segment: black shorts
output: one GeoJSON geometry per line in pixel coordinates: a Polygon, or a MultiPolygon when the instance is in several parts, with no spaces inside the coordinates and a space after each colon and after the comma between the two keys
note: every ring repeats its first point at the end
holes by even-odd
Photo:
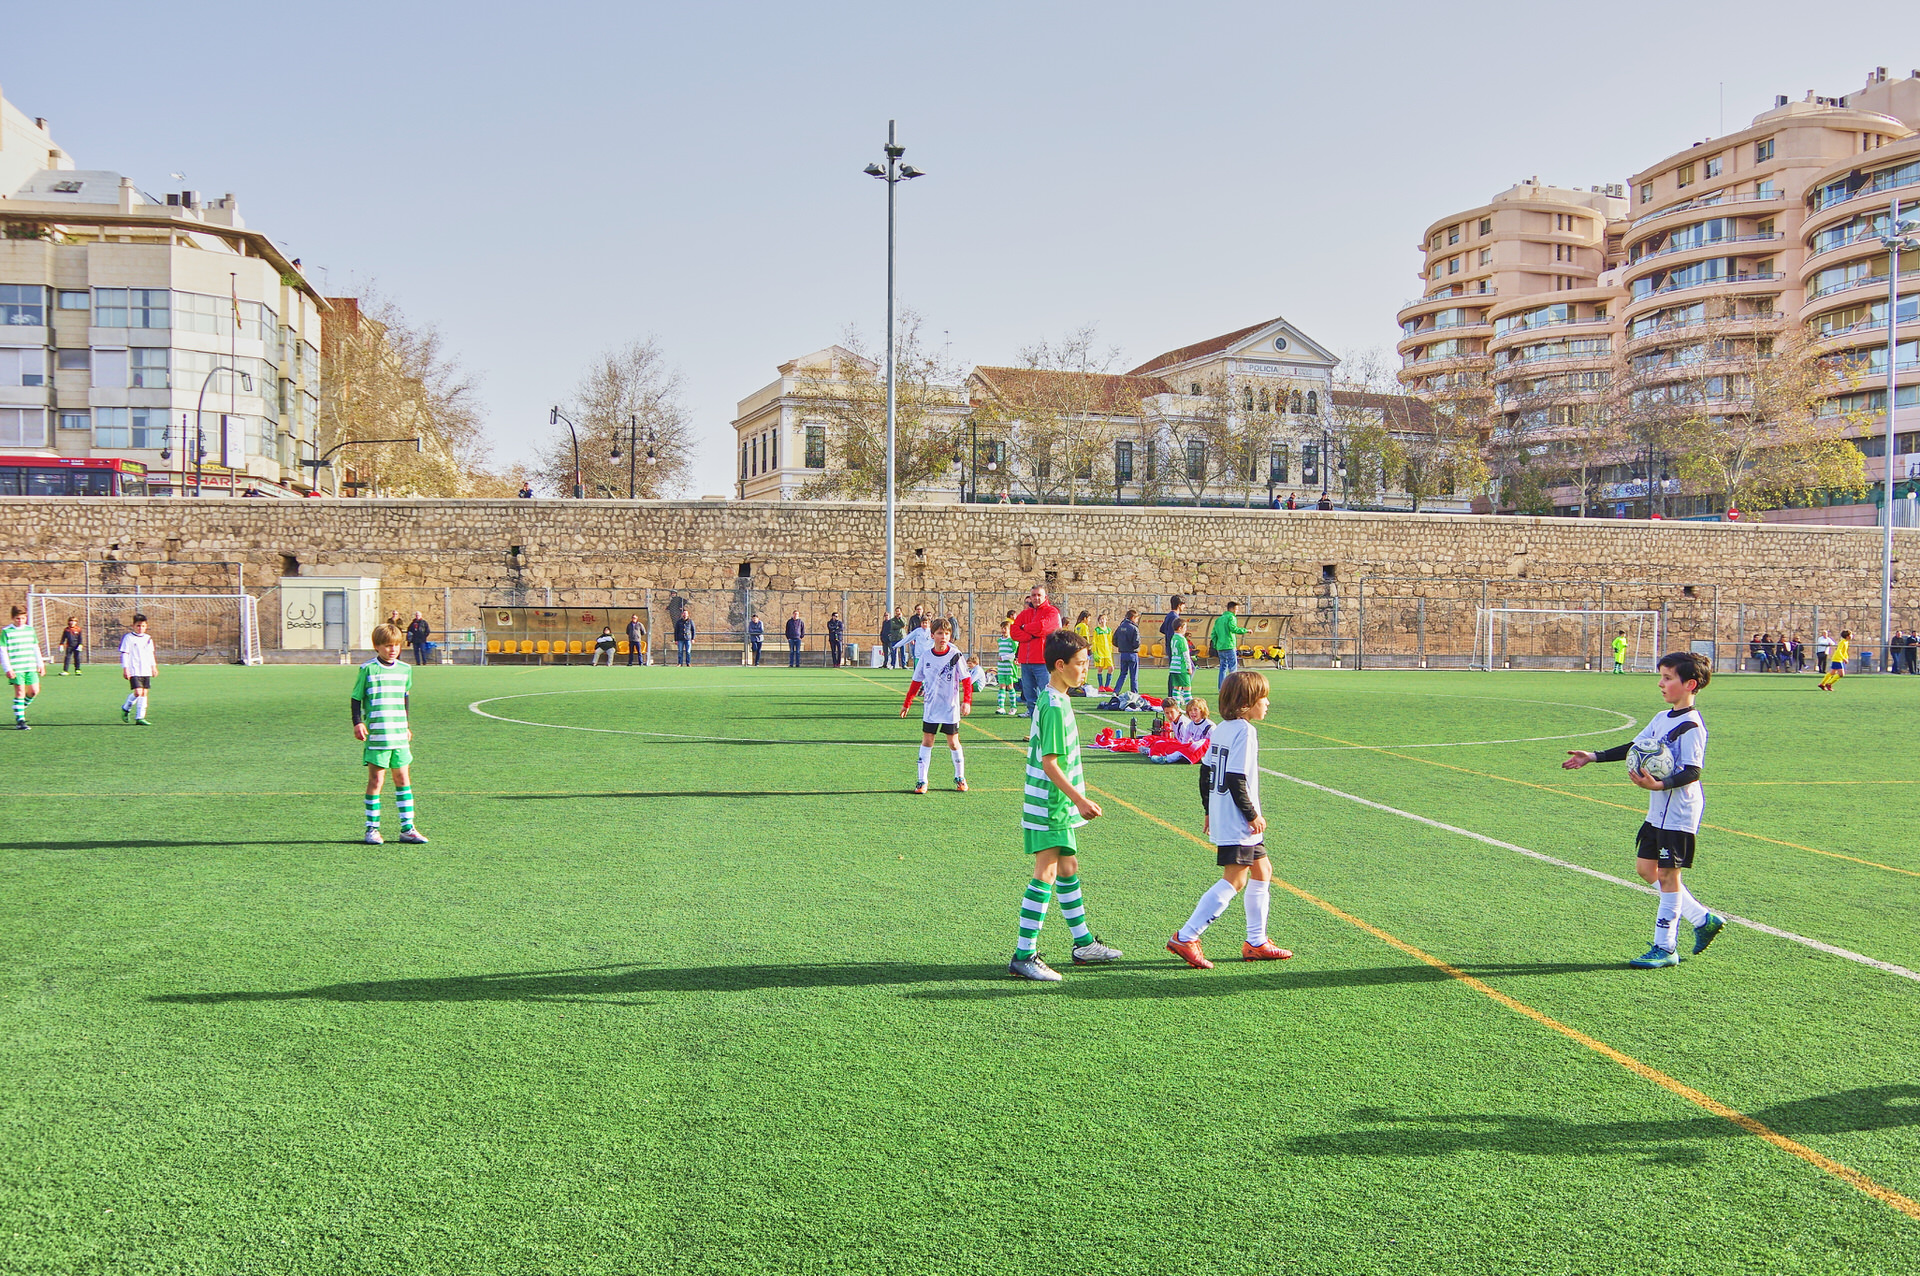
{"type": "Polygon", "coordinates": [[[957,735],[957,724],[951,723],[934,723],[923,720],[922,725],[923,734],[931,735],[936,734],[944,734],[950,736],[957,735]]]}
{"type": "Polygon", "coordinates": [[[1643,821],[1636,838],[1636,855],[1638,859],[1657,861],[1661,867],[1691,868],[1695,854],[1695,834],[1681,830],[1662,829],[1643,821]]]}
{"type": "Polygon", "coordinates": [[[132,675],[127,678],[131,689],[150,689],[152,677],[144,675],[132,675]]]}
{"type": "Polygon", "coordinates": [[[1268,857],[1263,842],[1250,845],[1224,846],[1216,847],[1216,861],[1218,866],[1253,865],[1256,861],[1268,857]]]}

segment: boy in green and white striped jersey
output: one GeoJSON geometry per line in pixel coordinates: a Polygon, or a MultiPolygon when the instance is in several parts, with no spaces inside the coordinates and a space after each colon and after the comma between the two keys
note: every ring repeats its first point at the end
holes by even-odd
{"type": "Polygon", "coordinates": [[[1034,871],[1021,903],[1017,947],[1008,970],[1012,977],[1054,983],[1062,978],[1037,953],[1037,940],[1049,902],[1055,895],[1073,935],[1072,959],[1076,965],[1116,960],[1123,954],[1094,936],[1086,924],[1077,871],[1076,829],[1101,814],[1101,808],[1085,794],[1075,713],[1067,692],[1084,684],[1089,664],[1087,641],[1069,629],[1058,629],[1045,640],[1044,655],[1050,684],[1041,689],[1029,742],[1022,812],[1024,849],[1035,857],[1034,871]]]}
{"type": "Polygon", "coordinates": [[[1018,668],[1017,657],[1018,643],[1011,635],[1011,621],[1003,621],[997,641],[998,662],[995,673],[997,696],[996,715],[1012,716],[1017,690],[1017,678],[1018,668]]]}
{"type": "Polygon", "coordinates": [[[401,826],[400,842],[424,844],[429,840],[415,828],[410,780],[411,732],[408,722],[411,667],[398,661],[402,635],[396,626],[385,624],[376,626],[372,635],[376,658],[360,667],[351,702],[354,737],[364,743],[363,758],[369,769],[365,799],[366,828],[364,842],[380,845],[380,796],[387,771],[392,771],[401,826]]]}
{"type": "Polygon", "coordinates": [[[13,711],[16,729],[30,730],[26,719],[28,703],[38,694],[40,677],[44,667],[37,632],[28,621],[25,607],[16,603],[11,609],[11,624],[0,631],[0,671],[4,671],[12,692],[13,711]]]}
{"type": "Polygon", "coordinates": [[[1168,679],[1167,700],[1183,709],[1192,701],[1191,680],[1193,661],[1191,645],[1186,635],[1187,624],[1184,618],[1179,618],[1168,642],[1168,679]]]}

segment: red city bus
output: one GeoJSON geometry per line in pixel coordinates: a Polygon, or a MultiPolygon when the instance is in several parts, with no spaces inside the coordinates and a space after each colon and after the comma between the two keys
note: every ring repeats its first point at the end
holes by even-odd
{"type": "Polygon", "coordinates": [[[0,496],[144,496],[148,495],[147,470],[143,464],[118,458],[80,458],[0,455],[0,496]]]}

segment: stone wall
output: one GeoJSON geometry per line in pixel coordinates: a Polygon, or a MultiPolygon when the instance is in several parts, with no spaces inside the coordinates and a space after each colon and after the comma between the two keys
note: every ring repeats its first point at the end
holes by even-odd
{"type": "MultiPolygon", "coordinates": [[[[1070,598],[1129,600],[1151,608],[1175,590],[1215,601],[1233,597],[1299,615],[1298,632],[1341,642],[1367,606],[1370,646],[1384,650],[1401,636],[1457,635],[1482,601],[1664,609],[1689,632],[1725,641],[1745,629],[1807,629],[1816,605],[1834,622],[1877,634],[1881,538],[1876,528],[1321,512],[907,505],[898,510],[898,581],[901,594],[1013,593],[1042,580],[1070,598]]],[[[530,602],[631,598],[645,591],[760,591],[756,605],[779,616],[778,600],[883,588],[883,509],[872,503],[226,500],[0,498],[0,583],[101,587],[103,570],[149,591],[230,587],[238,567],[254,593],[289,574],[376,575],[396,607],[455,590],[465,599],[530,602]]],[[[1919,602],[1896,570],[1897,624],[1919,602]]],[[[1897,551],[1920,550],[1920,531],[1898,532],[1897,551]]]]}

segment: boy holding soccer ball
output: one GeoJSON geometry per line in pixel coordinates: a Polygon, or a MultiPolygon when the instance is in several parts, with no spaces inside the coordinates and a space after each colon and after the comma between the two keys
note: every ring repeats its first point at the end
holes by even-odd
{"type": "Polygon", "coordinates": [[[1638,969],[1678,966],[1677,939],[1679,917],[1685,917],[1694,930],[1693,955],[1702,954],[1724,927],[1724,919],[1697,903],[1681,880],[1682,871],[1691,867],[1704,804],[1700,781],[1708,732],[1694,702],[1711,678],[1711,661],[1690,652],[1665,654],[1658,663],[1660,693],[1671,709],[1654,717],[1632,742],[1600,752],[1571,750],[1562,767],[1573,771],[1593,762],[1628,761],[1628,779],[1650,793],[1648,816],[1637,834],[1637,867],[1641,877],[1660,893],[1653,942],[1648,952],[1628,963],[1638,969]]]}

